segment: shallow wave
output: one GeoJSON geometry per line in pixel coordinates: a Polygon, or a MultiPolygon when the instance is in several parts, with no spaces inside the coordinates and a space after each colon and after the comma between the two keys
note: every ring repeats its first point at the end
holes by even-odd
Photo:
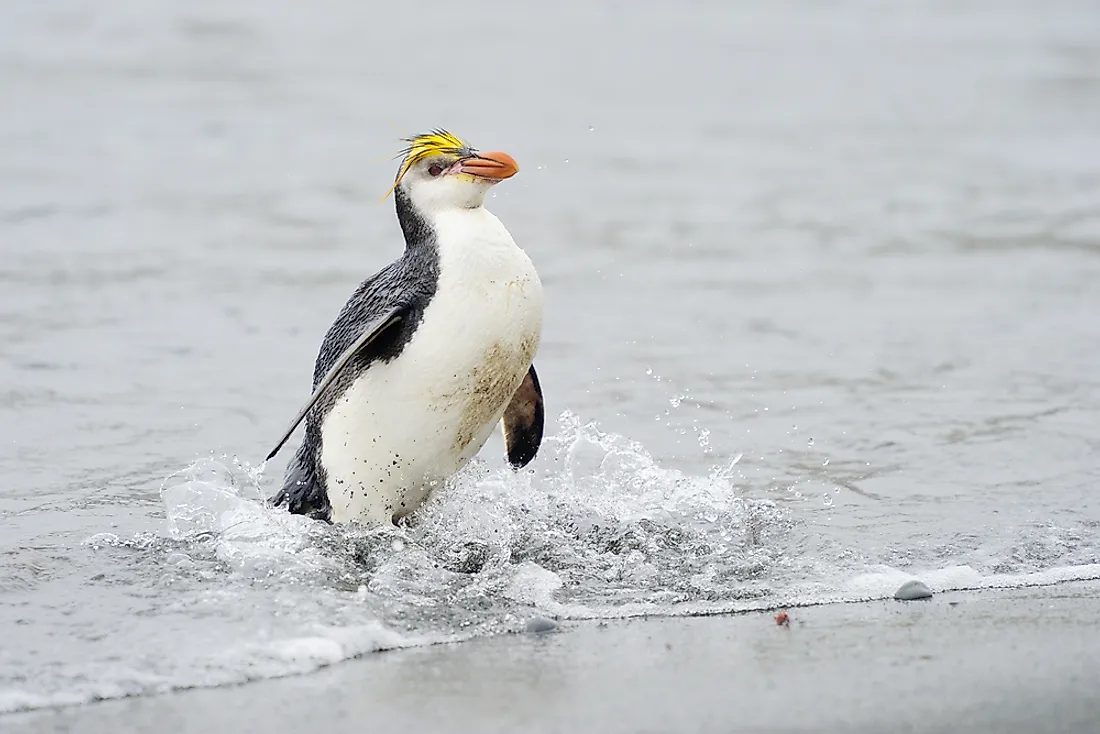
{"type": "Polygon", "coordinates": [[[1100,577],[1095,527],[1064,528],[1046,524],[1023,528],[999,550],[971,538],[944,539],[876,557],[823,536],[807,518],[821,507],[792,488],[758,487],[737,474],[737,460],[698,476],[662,467],[640,444],[564,413],[545,442],[536,468],[518,473],[475,460],[406,525],[371,530],[322,524],[268,506],[263,468],[204,458],[165,480],[162,492],[166,518],[160,531],[127,537],[101,532],[83,544],[110,569],[96,610],[68,610],[56,622],[75,631],[73,645],[54,665],[35,664],[53,649],[26,647],[24,668],[40,671],[0,691],[0,712],[75,704],[94,700],[300,674],[375,651],[520,631],[534,614],[569,620],[621,618],[642,615],[701,615],[888,598],[901,583],[917,576],[935,591],[1037,585],[1100,577]],[[129,620],[108,634],[98,633],[104,617],[129,620]]]}

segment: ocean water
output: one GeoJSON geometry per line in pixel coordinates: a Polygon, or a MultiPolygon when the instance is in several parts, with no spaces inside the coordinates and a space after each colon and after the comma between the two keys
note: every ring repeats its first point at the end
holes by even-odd
{"type": "Polygon", "coordinates": [[[516,632],[535,614],[573,620],[643,615],[688,615],[885,597],[914,576],[938,590],[1100,578],[1100,325],[1100,15],[1092,2],[765,3],[513,3],[376,5],[339,0],[288,9],[258,2],[16,2],[0,10],[0,585],[0,713],[302,673],[376,650],[516,632]],[[267,508],[291,450],[258,464],[307,393],[319,339],[355,285],[401,252],[388,189],[400,136],[439,126],[515,156],[522,168],[489,202],[540,269],[549,301],[539,368],[551,420],[540,456],[524,473],[505,469],[499,437],[408,526],[373,531],[323,525],[267,508]]]}

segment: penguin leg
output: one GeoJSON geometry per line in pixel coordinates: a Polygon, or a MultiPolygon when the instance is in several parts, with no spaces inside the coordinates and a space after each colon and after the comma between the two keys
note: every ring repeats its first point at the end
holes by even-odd
{"type": "Polygon", "coordinates": [[[531,365],[519,388],[513,396],[503,415],[503,425],[505,444],[508,461],[517,470],[527,465],[536,455],[542,439],[544,426],[544,407],[541,387],[534,366],[531,365]]]}

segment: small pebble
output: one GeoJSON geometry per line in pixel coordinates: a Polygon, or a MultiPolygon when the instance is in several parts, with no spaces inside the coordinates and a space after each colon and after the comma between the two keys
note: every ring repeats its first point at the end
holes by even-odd
{"type": "Polygon", "coordinates": [[[790,622],[789,616],[784,610],[775,616],[775,620],[777,625],[782,626],[789,626],[790,622]]]}
{"type": "Polygon", "coordinates": [[[525,632],[535,634],[543,633],[557,630],[559,626],[556,621],[543,617],[535,617],[528,621],[525,627],[525,632]]]}
{"type": "Polygon", "coordinates": [[[927,585],[920,581],[916,580],[912,580],[905,583],[895,592],[894,596],[895,600],[908,601],[926,599],[930,598],[934,595],[927,585]]]}

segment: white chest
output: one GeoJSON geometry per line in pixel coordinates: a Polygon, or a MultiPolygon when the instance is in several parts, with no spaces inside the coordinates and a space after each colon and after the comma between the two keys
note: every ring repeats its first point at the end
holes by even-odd
{"type": "Polygon", "coordinates": [[[543,296],[541,283],[530,259],[514,242],[499,220],[483,208],[440,215],[437,223],[440,258],[438,287],[422,321],[423,337],[416,346],[430,350],[447,343],[447,358],[456,366],[465,365],[471,368],[514,356],[530,365],[541,336],[543,296]]]}
{"type": "Polygon", "coordinates": [[[378,523],[409,513],[423,502],[431,488],[466,464],[484,445],[532,362],[541,339],[543,288],[531,261],[492,214],[481,208],[440,215],[435,223],[440,257],[438,286],[414,334],[398,358],[389,363],[372,365],[339,399],[322,424],[322,457],[334,521],[354,519],[378,523]]]}

